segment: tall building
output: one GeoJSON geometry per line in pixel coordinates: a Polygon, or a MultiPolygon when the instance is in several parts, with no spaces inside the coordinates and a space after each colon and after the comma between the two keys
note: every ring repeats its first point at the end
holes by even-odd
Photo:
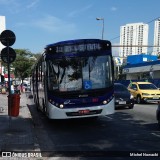
{"type": "Polygon", "coordinates": [[[160,54],[160,19],[155,21],[154,32],[154,45],[155,47],[153,49],[153,53],[151,54],[156,55],[160,54]]]}
{"type": "Polygon", "coordinates": [[[149,27],[148,24],[140,23],[134,23],[130,24],[126,24],[125,26],[121,26],[120,29],[120,45],[125,46],[129,46],[127,47],[120,47],[120,57],[127,57],[129,55],[135,55],[143,53],[147,53],[147,47],[142,47],[142,45],[148,45],[148,31],[149,27]],[[133,44],[133,48],[132,46],[133,44]],[[138,46],[140,47],[137,47],[138,46]]]}
{"type": "MultiPolygon", "coordinates": [[[[5,16],[0,16],[0,35],[6,28],[5,16]]],[[[0,43],[0,52],[5,46],[0,43]]]]}
{"type": "MultiPolygon", "coordinates": [[[[5,16],[0,16],[0,35],[2,31],[3,32],[4,31],[6,27],[5,20],[5,16]]],[[[0,59],[0,83],[1,81],[1,75],[3,74],[2,69],[3,68],[1,64],[1,56],[0,59]]],[[[0,44],[0,53],[1,51],[4,47],[5,46],[1,44],[1,41],[0,44]]]]}

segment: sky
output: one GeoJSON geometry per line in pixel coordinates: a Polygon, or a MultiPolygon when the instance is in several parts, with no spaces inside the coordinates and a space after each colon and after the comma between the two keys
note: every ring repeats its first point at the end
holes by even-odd
{"type": "MultiPolygon", "coordinates": [[[[14,32],[16,36],[16,41],[12,48],[19,49],[26,49],[34,53],[41,53],[46,45],[57,42],[65,40],[95,38],[102,39],[102,28],[103,20],[96,20],[96,18],[104,18],[104,32],[103,39],[110,40],[113,45],[118,45],[120,40],[119,38],[120,34],[120,27],[129,23],[136,23],[141,22],[149,24],[149,44],[152,45],[153,44],[154,20],[160,17],[160,0],[0,0],[0,16],[5,16],[6,20],[6,29],[10,30],[14,32]]],[[[118,48],[113,47],[113,55],[118,56],[118,48]]]]}

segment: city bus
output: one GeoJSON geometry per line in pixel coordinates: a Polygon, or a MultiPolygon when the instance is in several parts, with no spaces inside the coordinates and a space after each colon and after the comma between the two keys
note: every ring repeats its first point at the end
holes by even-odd
{"type": "Polygon", "coordinates": [[[97,117],[99,116],[113,114],[115,110],[114,95],[114,85],[113,81],[114,77],[114,66],[112,57],[111,42],[106,40],[92,39],[79,39],[75,40],[62,41],[52,44],[47,45],[44,49],[44,51],[39,59],[32,69],[32,90],[34,101],[38,110],[43,112],[49,119],[69,119],[74,118],[97,117]]]}

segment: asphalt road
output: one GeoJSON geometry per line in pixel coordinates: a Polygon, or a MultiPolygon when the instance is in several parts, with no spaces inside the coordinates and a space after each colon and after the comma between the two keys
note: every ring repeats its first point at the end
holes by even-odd
{"type": "Polygon", "coordinates": [[[41,112],[37,112],[33,104],[29,106],[33,120],[36,131],[37,140],[41,151],[47,151],[48,156],[54,156],[55,153],[60,153],[63,157],[63,154],[69,154],[75,156],[79,156],[89,154],[95,155],[100,154],[107,156],[107,154],[112,154],[112,150],[116,154],[124,154],[128,152],[148,151],[152,151],[156,152],[160,151],[160,130],[158,127],[156,119],[156,112],[157,104],[144,104],[140,105],[136,104],[133,109],[123,109],[123,108],[116,110],[115,114],[108,116],[101,117],[96,120],[90,119],[83,119],[61,120],[48,120],[41,112]]]}

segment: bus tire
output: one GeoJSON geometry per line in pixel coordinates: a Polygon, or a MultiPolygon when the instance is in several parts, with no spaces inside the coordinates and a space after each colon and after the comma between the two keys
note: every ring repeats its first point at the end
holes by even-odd
{"type": "Polygon", "coordinates": [[[35,100],[36,108],[38,112],[40,111],[39,106],[39,104],[37,98],[35,100]]]}
{"type": "Polygon", "coordinates": [[[36,105],[36,99],[34,95],[34,102],[36,105]]]}
{"type": "Polygon", "coordinates": [[[43,98],[43,113],[46,114],[47,114],[46,106],[43,98]]]}

